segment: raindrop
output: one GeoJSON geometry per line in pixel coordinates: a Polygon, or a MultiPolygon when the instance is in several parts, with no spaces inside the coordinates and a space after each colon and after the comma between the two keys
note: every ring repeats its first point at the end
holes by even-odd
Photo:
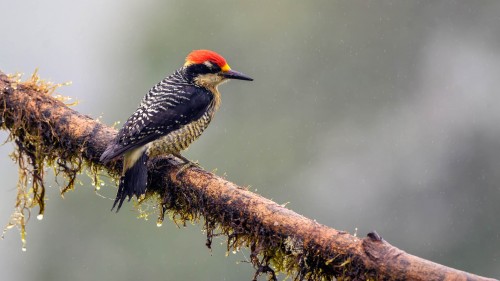
{"type": "Polygon", "coordinates": [[[39,220],[43,220],[43,216],[45,216],[43,214],[39,214],[38,216],[37,214],[37,219],[39,220]]]}

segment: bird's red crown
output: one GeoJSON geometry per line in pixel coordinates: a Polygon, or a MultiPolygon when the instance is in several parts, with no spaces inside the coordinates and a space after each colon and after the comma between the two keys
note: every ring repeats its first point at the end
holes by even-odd
{"type": "Polygon", "coordinates": [[[186,65],[193,64],[198,64],[203,63],[206,61],[208,61],[216,63],[223,71],[227,71],[231,69],[230,68],[225,59],[220,55],[213,51],[209,50],[193,50],[186,58],[186,65]]]}

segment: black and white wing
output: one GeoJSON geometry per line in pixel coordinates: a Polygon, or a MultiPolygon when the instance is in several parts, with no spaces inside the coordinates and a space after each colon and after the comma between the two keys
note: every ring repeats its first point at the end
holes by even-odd
{"type": "Polygon", "coordinates": [[[164,80],[151,89],[142,101],[140,105],[133,115],[129,118],[112,143],[107,148],[100,158],[101,162],[106,163],[133,149],[138,148],[198,119],[204,114],[210,105],[213,99],[213,95],[206,89],[191,85],[183,84],[179,85],[166,83],[164,80]]]}

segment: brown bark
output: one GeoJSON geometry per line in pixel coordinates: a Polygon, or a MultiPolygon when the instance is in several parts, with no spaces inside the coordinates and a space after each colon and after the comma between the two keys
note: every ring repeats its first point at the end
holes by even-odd
{"type": "MultiPolygon", "coordinates": [[[[179,169],[174,159],[164,157],[151,160],[150,165],[148,190],[162,194],[164,206],[184,219],[183,214],[191,214],[190,219],[204,217],[209,241],[216,227],[223,233],[228,235],[228,247],[249,246],[252,262],[257,269],[257,273],[268,273],[272,277],[274,273],[273,268],[293,274],[297,279],[301,278],[315,280],[321,277],[331,280],[335,277],[341,280],[493,280],[440,265],[406,253],[383,240],[375,233],[370,233],[366,238],[358,238],[347,233],[330,228],[298,214],[286,208],[213,174],[197,168],[190,168],[176,176],[179,169]]],[[[24,118],[26,130],[34,130],[45,127],[42,141],[44,145],[49,145],[66,150],[78,150],[83,158],[91,163],[99,164],[99,157],[107,145],[116,134],[115,130],[69,108],[51,96],[29,85],[20,84],[14,85],[12,80],[0,72],[0,109],[3,125],[15,135],[20,132],[14,131],[16,120],[24,118]]],[[[119,173],[120,162],[105,167],[115,174],[119,173]]]]}

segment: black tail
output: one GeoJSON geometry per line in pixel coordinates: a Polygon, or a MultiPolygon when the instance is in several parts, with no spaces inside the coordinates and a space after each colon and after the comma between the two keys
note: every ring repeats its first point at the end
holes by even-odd
{"type": "Polygon", "coordinates": [[[127,196],[129,197],[128,201],[130,201],[134,194],[138,198],[146,192],[147,182],[147,165],[148,157],[145,151],[144,151],[138,160],[130,167],[125,171],[124,175],[121,176],[118,189],[117,195],[111,210],[113,210],[118,203],[118,206],[116,212],[118,212],[127,196]]]}

